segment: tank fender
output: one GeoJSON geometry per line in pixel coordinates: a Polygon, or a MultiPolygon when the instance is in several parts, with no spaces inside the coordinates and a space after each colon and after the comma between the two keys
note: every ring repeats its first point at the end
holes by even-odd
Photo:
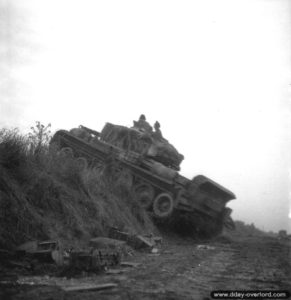
{"type": "Polygon", "coordinates": [[[178,173],[174,170],[169,168],[158,162],[154,162],[152,165],[152,169],[158,176],[172,180],[176,177],[178,173]]]}

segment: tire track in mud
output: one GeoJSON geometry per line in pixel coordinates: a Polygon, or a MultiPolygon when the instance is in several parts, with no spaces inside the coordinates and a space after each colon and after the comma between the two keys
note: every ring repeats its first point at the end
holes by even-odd
{"type": "Polygon", "coordinates": [[[196,288],[195,293],[193,290],[193,299],[198,299],[206,293],[215,290],[282,290],[291,290],[290,257],[291,259],[290,245],[279,244],[275,242],[271,242],[264,243],[254,240],[234,245],[230,247],[218,247],[218,252],[204,261],[192,271],[186,271],[183,276],[195,284],[196,288]]]}
{"type": "Polygon", "coordinates": [[[258,240],[251,240],[246,243],[242,243],[240,246],[240,251],[234,256],[235,264],[233,264],[227,269],[227,273],[233,275],[232,283],[233,289],[256,289],[261,290],[276,289],[281,290],[286,288],[290,290],[291,285],[290,268],[291,257],[290,252],[290,244],[277,241],[269,240],[264,241],[258,240]]]}
{"type": "Polygon", "coordinates": [[[257,239],[250,239],[245,241],[229,244],[214,244],[208,249],[198,251],[195,245],[185,247],[179,246],[172,249],[172,255],[148,258],[143,261],[143,270],[135,271],[130,275],[131,279],[131,284],[127,286],[134,295],[137,291],[140,295],[151,295],[153,299],[167,299],[166,294],[171,293],[178,299],[210,299],[210,293],[214,290],[267,290],[271,289],[278,290],[290,290],[291,285],[290,276],[290,245],[279,243],[276,241],[268,241],[257,239]],[[160,298],[163,294],[165,298],[160,298]]]}
{"type": "Polygon", "coordinates": [[[225,251],[225,249],[221,251],[220,249],[207,259],[202,261],[198,266],[192,269],[185,272],[184,275],[185,278],[193,283],[193,290],[192,294],[194,299],[199,297],[197,296],[209,296],[210,291],[214,290],[221,289],[221,285],[225,285],[225,281],[229,279],[221,276],[225,271],[228,267],[232,265],[234,261],[234,253],[231,248],[230,248],[225,251]]]}
{"type": "Polygon", "coordinates": [[[187,247],[180,246],[172,248],[172,254],[168,255],[162,255],[158,257],[151,257],[144,260],[142,269],[134,271],[130,276],[129,285],[126,284],[133,294],[137,292],[146,295],[151,295],[152,299],[168,299],[166,295],[174,295],[174,299],[200,299],[209,297],[211,291],[217,287],[217,283],[221,283],[222,281],[220,276],[234,261],[233,257],[236,251],[230,247],[221,247],[217,246],[214,250],[197,250],[195,244],[187,247]],[[165,298],[160,298],[163,294],[165,298]],[[220,248],[224,248],[223,252],[220,248]]]}

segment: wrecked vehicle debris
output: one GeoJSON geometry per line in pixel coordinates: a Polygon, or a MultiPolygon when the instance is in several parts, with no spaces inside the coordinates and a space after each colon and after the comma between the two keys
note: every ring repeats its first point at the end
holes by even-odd
{"type": "Polygon", "coordinates": [[[111,227],[109,231],[109,236],[112,238],[126,242],[127,244],[137,250],[146,249],[151,250],[155,247],[157,247],[161,246],[162,241],[162,237],[156,237],[151,234],[142,236],[143,235],[132,234],[124,232],[121,231],[114,227],[111,227]]]}
{"type": "Polygon", "coordinates": [[[67,266],[70,270],[83,271],[93,271],[93,272],[105,270],[107,267],[119,265],[121,261],[121,256],[119,252],[110,252],[103,250],[96,250],[98,249],[93,250],[77,251],[72,251],[67,261],[67,266]]]}
{"type": "Polygon", "coordinates": [[[29,241],[17,247],[16,252],[18,256],[25,255],[31,258],[34,258],[44,262],[54,262],[53,256],[52,255],[53,251],[59,249],[59,246],[57,241],[41,241],[43,242],[35,241],[29,241]]]}
{"type": "Polygon", "coordinates": [[[184,232],[194,233],[201,236],[212,237],[220,234],[224,226],[231,228],[235,226],[230,216],[232,210],[226,206],[229,201],[235,199],[235,194],[203,175],[199,175],[190,180],[178,173],[183,157],[161,134],[155,134],[148,125],[144,128],[140,126],[139,122],[134,122],[134,126],[130,128],[107,123],[100,133],[82,125],[69,131],[61,130],[56,132],[51,141],[51,145],[57,145],[61,153],[68,153],[78,161],[80,169],[93,168],[102,165],[103,174],[109,174],[115,183],[119,183],[133,193],[137,202],[152,215],[158,224],[180,224],[172,228],[179,228],[184,232]]]}
{"type": "MultiPolygon", "coordinates": [[[[92,239],[90,242],[91,247],[83,250],[74,250],[73,248],[69,250],[63,250],[56,241],[43,241],[45,242],[34,241],[28,242],[21,245],[17,248],[17,253],[29,259],[36,259],[40,262],[44,262],[57,265],[59,267],[65,267],[64,271],[92,271],[94,272],[104,270],[108,267],[119,265],[121,261],[121,253],[119,249],[111,249],[100,246],[100,242],[96,244],[98,239],[92,239]]],[[[107,241],[112,239],[100,238],[99,240],[107,241]]],[[[115,243],[119,244],[126,243],[121,241],[115,241],[115,243]]],[[[17,262],[21,267],[24,263],[17,262]]]]}
{"type": "Polygon", "coordinates": [[[54,250],[58,248],[58,244],[57,241],[53,241],[49,240],[50,241],[41,241],[43,242],[35,241],[30,241],[23,244],[18,247],[17,246],[17,251],[23,251],[27,253],[32,253],[36,251],[50,251],[54,250]]]}

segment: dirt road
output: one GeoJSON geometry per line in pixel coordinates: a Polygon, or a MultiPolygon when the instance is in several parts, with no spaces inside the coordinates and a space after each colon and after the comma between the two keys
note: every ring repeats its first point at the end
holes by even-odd
{"type": "MultiPolygon", "coordinates": [[[[163,246],[162,252],[158,254],[138,253],[129,260],[141,264],[135,267],[119,268],[112,274],[106,274],[69,280],[46,278],[46,282],[56,283],[60,286],[97,283],[116,283],[117,287],[109,290],[85,292],[65,292],[55,286],[42,286],[26,287],[16,291],[11,288],[1,286],[3,299],[36,299],[40,300],[47,299],[131,299],[211,299],[210,292],[216,290],[291,290],[291,256],[290,243],[267,237],[255,238],[250,237],[242,241],[230,242],[216,242],[200,245],[190,240],[167,240],[163,246]]],[[[34,281],[33,277],[26,280],[34,281]]]]}

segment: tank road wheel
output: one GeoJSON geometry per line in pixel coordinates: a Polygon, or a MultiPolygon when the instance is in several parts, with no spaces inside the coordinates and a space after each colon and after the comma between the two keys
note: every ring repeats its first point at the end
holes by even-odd
{"type": "Polygon", "coordinates": [[[153,205],[153,211],[155,216],[159,218],[166,218],[170,216],[173,212],[174,208],[174,202],[173,198],[170,194],[166,193],[160,193],[155,199],[153,205]]]}
{"type": "Polygon", "coordinates": [[[69,147],[66,147],[62,148],[59,152],[60,155],[64,157],[74,158],[72,157],[74,157],[73,150],[69,147]]]}
{"type": "Polygon", "coordinates": [[[138,201],[142,208],[146,209],[146,210],[150,209],[153,203],[154,195],[154,188],[150,185],[146,183],[141,183],[135,187],[134,191],[137,202],[138,201]]]}
{"type": "Polygon", "coordinates": [[[76,159],[77,163],[77,164],[80,171],[81,171],[85,170],[88,166],[88,162],[87,162],[86,158],[82,157],[80,157],[76,159]]]}

